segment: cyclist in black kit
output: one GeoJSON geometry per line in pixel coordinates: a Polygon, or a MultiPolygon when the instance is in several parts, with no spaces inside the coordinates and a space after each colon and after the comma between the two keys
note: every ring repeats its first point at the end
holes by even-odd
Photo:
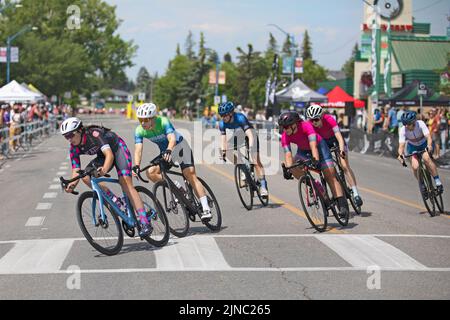
{"type": "MultiPolygon", "coordinates": [[[[101,177],[108,173],[114,164],[117,171],[121,187],[132,203],[139,217],[142,229],[140,233],[140,237],[145,237],[151,234],[152,228],[147,218],[143,203],[132,182],[132,158],[129,150],[125,142],[116,134],[109,129],[97,126],[84,127],[80,119],[76,118],[69,118],[62,123],[61,128],[61,133],[70,143],[70,155],[72,167],[72,178],[78,177],[78,171],[81,167],[80,155],[95,155],[98,157],[88,164],[87,169],[91,168],[95,165],[98,168],[96,176],[101,177]]],[[[71,193],[76,187],[79,182],[79,180],[67,185],[66,192],[71,193]]],[[[100,185],[105,192],[111,198],[113,193],[105,186],[100,185]]],[[[90,177],[84,177],[83,182],[91,188],[90,177]]]]}

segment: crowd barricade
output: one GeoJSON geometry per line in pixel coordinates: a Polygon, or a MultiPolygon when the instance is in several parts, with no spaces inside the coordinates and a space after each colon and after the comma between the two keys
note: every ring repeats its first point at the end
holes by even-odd
{"type": "Polygon", "coordinates": [[[27,151],[33,146],[41,142],[46,138],[49,137],[57,132],[59,125],[62,120],[61,116],[57,117],[53,116],[46,120],[36,121],[23,123],[19,125],[12,125],[11,127],[7,127],[0,130],[1,141],[0,142],[0,153],[5,159],[10,158],[12,151],[12,147],[16,151],[22,150],[27,151]],[[14,130],[15,134],[11,137],[11,130],[14,130]]]}
{"type": "Polygon", "coordinates": [[[350,129],[348,145],[351,151],[358,152],[362,154],[375,154],[381,156],[387,156],[395,158],[399,155],[398,154],[399,140],[397,135],[383,131],[373,134],[369,134],[364,131],[360,129],[350,129]]]}

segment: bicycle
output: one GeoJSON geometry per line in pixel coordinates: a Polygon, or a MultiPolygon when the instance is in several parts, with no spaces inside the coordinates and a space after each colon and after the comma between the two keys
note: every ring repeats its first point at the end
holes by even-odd
{"type": "Polygon", "coordinates": [[[336,207],[337,205],[337,201],[331,198],[328,193],[328,188],[322,171],[318,170],[314,167],[311,159],[304,161],[299,161],[290,167],[286,167],[283,163],[283,172],[299,167],[305,172],[299,180],[298,191],[302,206],[308,220],[315,230],[322,233],[326,231],[328,224],[328,219],[330,210],[340,225],[344,226],[348,225],[349,216],[348,214],[344,217],[340,216],[336,207]],[[321,180],[317,180],[312,176],[311,171],[319,174],[321,180]]]}
{"type": "Polygon", "coordinates": [[[330,151],[333,157],[333,161],[335,164],[336,170],[337,172],[336,177],[338,180],[344,192],[346,197],[349,201],[354,210],[357,215],[361,215],[362,211],[361,210],[361,206],[357,205],[354,197],[352,189],[348,186],[345,175],[345,173],[342,167],[341,160],[340,151],[339,147],[336,146],[332,148],[331,147],[330,151]]]}
{"type": "Polygon", "coordinates": [[[412,157],[417,156],[419,162],[418,179],[420,192],[422,196],[423,201],[427,210],[431,217],[436,216],[436,206],[440,213],[444,213],[444,205],[442,195],[437,189],[434,185],[434,180],[428,170],[423,161],[423,155],[426,151],[428,153],[433,161],[432,154],[428,152],[428,149],[424,150],[419,152],[414,152],[411,154],[406,156],[402,156],[403,160],[402,164],[406,169],[407,165],[405,160],[412,157]],[[421,187],[424,186],[424,188],[421,187]]]}
{"type": "MultiPolygon", "coordinates": [[[[99,186],[100,183],[105,182],[119,184],[119,180],[115,179],[110,179],[110,175],[105,175],[105,178],[94,178],[94,173],[98,169],[94,167],[87,171],[79,170],[79,176],[69,180],[60,177],[61,186],[64,190],[71,183],[87,176],[91,177],[92,191],[85,192],[79,197],[76,210],[78,223],[82,232],[89,243],[98,251],[106,255],[111,256],[118,254],[122,249],[124,238],[122,228],[131,239],[135,237],[136,227],[139,233],[141,228],[129,199],[124,192],[125,209],[119,208],[106,194],[99,186]],[[118,221],[120,216],[122,224],[118,221]]],[[[163,247],[168,243],[169,237],[168,221],[165,213],[153,194],[144,187],[137,186],[136,189],[144,203],[148,219],[151,223],[153,229],[152,234],[144,238],[147,242],[156,247],[163,247]]],[[[78,192],[73,191],[72,194],[79,195],[78,192]]]]}
{"type": "MultiPolygon", "coordinates": [[[[243,163],[239,163],[235,165],[234,175],[236,188],[241,202],[248,211],[252,210],[253,206],[253,200],[256,193],[261,203],[264,207],[268,206],[269,202],[269,196],[265,197],[261,197],[261,183],[257,180],[255,172],[255,165],[251,163],[250,158],[250,152],[249,148],[248,141],[246,141],[245,148],[246,148],[244,157],[243,158],[243,163]],[[248,202],[246,197],[247,193],[249,195],[248,202]],[[243,176],[246,179],[242,179],[243,176]]],[[[236,152],[239,147],[235,147],[232,151],[236,152]]]]}
{"type": "Polygon", "coordinates": [[[180,167],[172,163],[168,163],[163,159],[162,154],[152,160],[148,166],[142,169],[136,168],[133,170],[142,182],[150,183],[140,175],[152,167],[159,166],[163,180],[156,183],[153,188],[153,193],[165,210],[169,220],[169,229],[172,234],[180,238],[187,235],[190,225],[190,221],[195,222],[197,217],[199,218],[206,227],[212,231],[218,231],[221,229],[222,221],[220,206],[212,190],[202,178],[197,178],[203,186],[207,194],[208,202],[213,218],[205,220],[201,220],[201,217],[203,212],[201,203],[195,194],[191,185],[182,173],[175,172],[170,170],[171,167],[179,168],[180,167]],[[184,181],[185,187],[181,190],[170,177],[170,175],[182,177],[184,181]]]}

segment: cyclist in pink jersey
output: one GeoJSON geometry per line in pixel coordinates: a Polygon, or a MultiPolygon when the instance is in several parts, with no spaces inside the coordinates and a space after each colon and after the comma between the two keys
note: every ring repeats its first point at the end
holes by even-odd
{"type": "MultiPolygon", "coordinates": [[[[297,112],[288,112],[281,115],[279,119],[279,125],[283,130],[281,141],[282,146],[285,152],[286,167],[291,167],[296,161],[303,160],[307,160],[312,158],[314,166],[322,171],[326,180],[332,191],[334,197],[337,201],[339,211],[341,216],[346,216],[349,211],[349,207],[341,186],[336,177],[336,172],[330,151],[324,139],[316,133],[312,125],[306,121],[302,121],[297,112]],[[291,144],[296,144],[298,148],[296,156],[292,156],[291,144]]],[[[285,179],[291,179],[292,175],[298,180],[305,174],[301,168],[296,168],[285,174],[285,179]]]]}
{"type": "Polygon", "coordinates": [[[341,164],[348,182],[352,190],[353,196],[356,204],[361,207],[364,204],[357,188],[357,182],[353,171],[350,166],[348,156],[349,150],[341,133],[337,122],[332,116],[324,113],[323,109],[320,105],[312,104],[307,110],[306,114],[307,118],[314,128],[316,133],[320,135],[326,142],[330,149],[336,146],[339,146],[341,158],[341,164]]]}

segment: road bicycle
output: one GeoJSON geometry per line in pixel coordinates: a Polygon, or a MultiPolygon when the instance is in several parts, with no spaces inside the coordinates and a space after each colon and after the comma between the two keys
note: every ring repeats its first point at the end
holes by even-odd
{"type": "Polygon", "coordinates": [[[349,216],[348,212],[345,216],[341,216],[337,208],[337,201],[331,198],[328,192],[327,184],[322,171],[317,169],[313,164],[312,160],[310,159],[305,161],[301,160],[297,162],[291,167],[286,167],[283,163],[283,171],[285,176],[288,171],[295,168],[301,168],[304,172],[303,176],[299,179],[298,190],[302,206],[308,220],[313,227],[320,233],[327,231],[329,212],[331,212],[341,226],[348,226],[349,216]],[[313,177],[311,172],[319,174],[319,180],[313,177]]]}
{"type": "Polygon", "coordinates": [[[361,215],[361,207],[356,204],[355,198],[352,190],[347,183],[344,170],[343,169],[341,159],[339,146],[338,148],[337,146],[330,149],[333,159],[337,173],[336,172],[336,177],[342,188],[344,192],[346,197],[349,201],[354,210],[357,215],[361,215]]]}
{"type": "MultiPolygon", "coordinates": [[[[93,167],[87,170],[80,170],[78,176],[70,180],[66,180],[60,176],[61,185],[64,190],[71,183],[88,176],[91,178],[92,190],[84,193],[79,197],[76,208],[77,220],[82,232],[87,240],[95,249],[104,254],[110,256],[116,255],[120,252],[123,245],[124,238],[122,228],[130,238],[135,238],[136,230],[140,232],[141,228],[132,205],[126,194],[123,194],[124,204],[124,208],[119,207],[105,192],[98,184],[105,183],[119,184],[119,180],[115,179],[110,179],[110,175],[105,175],[105,178],[95,178],[94,175],[98,168],[93,167]]],[[[151,224],[153,230],[151,234],[140,240],[145,240],[152,245],[158,247],[163,247],[168,243],[169,237],[169,230],[167,218],[163,209],[159,204],[154,195],[147,189],[141,186],[137,186],[136,189],[140,196],[143,202],[147,217],[151,224]]],[[[78,192],[73,191],[72,194],[79,195],[78,192]]]]}
{"type": "Polygon", "coordinates": [[[220,206],[212,190],[204,180],[198,177],[198,179],[205,189],[209,206],[211,210],[212,219],[201,220],[203,209],[200,201],[196,195],[191,185],[181,172],[170,171],[171,167],[180,167],[172,163],[168,163],[164,160],[162,154],[152,160],[148,166],[144,168],[134,168],[134,171],[140,180],[146,183],[150,183],[140,174],[157,165],[160,169],[163,179],[155,184],[153,188],[153,193],[167,214],[170,232],[174,235],[181,238],[186,236],[189,230],[190,222],[196,222],[198,217],[206,227],[212,231],[218,231],[221,229],[222,221],[220,206]],[[181,188],[171,179],[170,175],[182,177],[184,182],[184,188],[180,183],[181,188]]]}
{"type": "Polygon", "coordinates": [[[237,161],[236,153],[240,148],[244,147],[244,146],[234,148],[226,151],[231,151],[235,152],[235,164],[236,163],[234,172],[235,182],[236,188],[240,199],[243,205],[248,211],[252,210],[255,194],[257,195],[261,203],[264,207],[268,206],[269,202],[269,196],[265,197],[261,196],[261,184],[256,175],[255,170],[255,165],[252,163],[250,155],[250,150],[247,139],[245,145],[245,147],[245,152],[241,162],[241,156],[237,161]]]}
{"type": "Polygon", "coordinates": [[[423,154],[427,151],[433,161],[432,154],[428,152],[428,149],[418,152],[413,152],[411,155],[403,156],[403,167],[408,167],[405,160],[412,157],[417,157],[419,162],[418,177],[419,187],[422,198],[426,208],[429,214],[433,217],[437,215],[436,209],[438,209],[440,213],[444,213],[444,205],[443,200],[442,193],[437,190],[434,180],[432,176],[424,163],[423,158],[423,154]]]}

